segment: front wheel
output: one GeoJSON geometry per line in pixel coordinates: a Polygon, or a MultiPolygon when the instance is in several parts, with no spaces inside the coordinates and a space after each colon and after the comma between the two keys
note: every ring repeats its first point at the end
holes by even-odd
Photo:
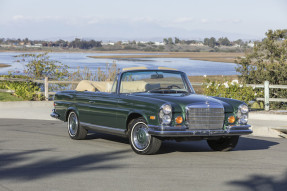
{"type": "Polygon", "coordinates": [[[68,116],[68,130],[69,136],[73,139],[80,140],[85,138],[87,134],[87,130],[80,126],[80,122],[79,122],[77,114],[73,111],[71,111],[68,116]]]}
{"type": "Polygon", "coordinates": [[[231,136],[229,137],[221,137],[220,139],[216,140],[207,140],[207,142],[210,148],[216,151],[229,151],[235,148],[238,142],[239,138],[239,136],[231,136]]]}
{"type": "Polygon", "coordinates": [[[139,154],[143,154],[149,155],[154,154],[160,149],[162,141],[159,139],[150,135],[148,132],[148,127],[144,119],[145,118],[139,118],[132,120],[129,124],[129,140],[132,148],[135,153],[139,154]]]}

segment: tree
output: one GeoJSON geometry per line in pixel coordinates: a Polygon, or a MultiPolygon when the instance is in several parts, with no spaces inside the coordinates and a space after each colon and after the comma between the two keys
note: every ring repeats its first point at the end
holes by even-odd
{"type": "Polygon", "coordinates": [[[231,44],[228,38],[226,37],[223,38],[223,37],[219,38],[218,41],[219,45],[228,46],[232,45],[231,44]]]}
{"type": "MultiPolygon", "coordinates": [[[[245,55],[245,57],[237,59],[237,63],[241,65],[236,69],[241,75],[239,76],[241,81],[245,83],[256,84],[261,84],[268,80],[272,84],[287,84],[287,30],[278,30],[274,31],[270,29],[266,34],[266,38],[261,41],[263,42],[257,42],[253,48],[252,52],[245,55]]],[[[282,89],[270,89],[270,96],[275,97],[287,97],[287,91],[282,89]]]]}
{"type": "Polygon", "coordinates": [[[240,45],[240,46],[244,46],[245,43],[244,42],[242,39],[237,39],[239,40],[234,41],[234,43],[240,45]]]}
{"type": "Polygon", "coordinates": [[[254,47],[252,52],[245,55],[245,57],[238,59],[237,63],[242,65],[236,70],[241,73],[241,78],[243,82],[250,83],[262,83],[266,80],[270,81],[270,83],[275,84],[287,84],[287,30],[277,30],[275,31],[269,30],[266,34],[267,37],[261,42],[257,42],[254,47]]]}
{"type": "Polygon", "coordinates": [[[163,40],[164,44],[166,44],[167,46],[168,42],[168,41],[165,37],[163,40]]]}
{"type": "Polygon", "coordinates": [[[180,39],[176,37],[175,38],[174,43],[176,44],[180,43],[180,39]]]}
{"type": "Polygon", "coordinates": [[[172,45],[173,43],[174,45],[173,40],[170,36],[168,39],[168,44],[172,45]]]}
{"type": "Polygon", "coordinates": [[[209,38],[204,38],[204,40],[203,44],[207,46],[208,46],[209,42],[209,38]]]}
{"type": "Polygon", "coordinates": [[[30,39],[26,38],[23,40],[26,45],[29,41],[29,40],[30,39]]]}
{"type": "Polygon", "coordinates": [[[208,45],[209,47],[214,48],[216,44],[216,39],[213,37],[212,36],[209,40],[208,45]]]}
{"type": "Polygon", "coordinates": [[[209,38],[205,38],[204,41],[204,45],[206,45],[212,48],[214,48],[216,46],[216,42],[217,43],[215,38],[213,37],[212,36],[209,40],[209,38]]]}
{"type": "Polygon", "coordinates": [[[16,61],[25,64],[25,68],[24,72],[27,76],[28,77],[34,79],[42,79],[45,77],[50,77],[48,78],[59,80],[68,77],[69,73],[67,69],[68,69],[68,66],[63,64],[59,61],[51,60],[50,57],[46,51],[46,53],[34,54],[22,54],[18,56],[21,59],[16,61]]]}
{"type": "Polygon", "coordinates": [[[76,38],[75,40],[70,43],[69,47],[84,49],[90,49],[96,47],[102,47],[101,41],[90,40],[90,41],[83,40],[76,38]]]}

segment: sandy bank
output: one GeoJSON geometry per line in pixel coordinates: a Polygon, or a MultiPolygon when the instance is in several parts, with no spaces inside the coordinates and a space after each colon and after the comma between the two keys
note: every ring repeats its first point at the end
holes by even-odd
{"type": "MultiPolygon", "coordinates": [[[[231,53],[211,52],[159,52],[158,54],[154,52],[120,52],[125,54],[130,53],[138,53],[147,54],[152,53],[152,55],[117,55],[97,56],[90,56],[88,57],[95,58],[103,58],[118,59],[139,58],[189,58],[195,60],[211,61],[218,62],[234,63],[236,58],[244,56],[244,53],[231,53]]],[[[107,53],[120,53],[118,52],[104,52],[107,53]]]]}
{"type": "Polygon", "coordinates": [[[12,65],[2,64],[0,62],[0,67],[8,67],[12,65]]]}

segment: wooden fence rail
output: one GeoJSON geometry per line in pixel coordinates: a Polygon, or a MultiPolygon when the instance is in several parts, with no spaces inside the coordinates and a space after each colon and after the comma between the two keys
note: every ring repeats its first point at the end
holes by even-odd
{"type": "Polygon", "coordinates": [[[265,81],[263,85],[261,84],[248,84],[245,86],[256,88],[264,88],[264,98],[257,98],[256,100],[264,101],[264,107],[266,111],[270,110],[270,101],[275,102],[287,102],[287,99],[285,98],[270,98],[269,91],[271,89],[287,89],[287,85],[271,85],[270,86],[269,81],[265,81]]]}
{"type": "MultiPolygon", "coordinates": [[[[269,95],[269,90],[272,89],[287,89],[287,85],[271,85],[270,86],[269,81],[265,81],[264,84],[246,84],[246,86],[256,88],[264,88],[264,98],[256,98],[256,100],[264,101],[265,110],[269,110],[270,108],[270,101],[273,102],[287,102],[287,99],[285,98],[270,98],[269,95]]],[[[57,92],[49,92],[48,90],[49,84],[77,84],[80,82],[78,81],[49,81],[47,77],[43,80],[29,80],[25,79],[9,78],[0,77],[0,81],[23,81],[25,82],[30,81],[38,83],[43,83],[44,85],[44,92],[39,92],[39,94],[44,94],[44,95],[47,101],[49,96],[49,95],[53,95],[57,92]]],[[[192,82],[191,84],[194,86],[200,86],[204,84],[200,82],[199,82],[192,82]]],[[[11,90],[0,90],[0,92],[14,92],[11,90]]]]}

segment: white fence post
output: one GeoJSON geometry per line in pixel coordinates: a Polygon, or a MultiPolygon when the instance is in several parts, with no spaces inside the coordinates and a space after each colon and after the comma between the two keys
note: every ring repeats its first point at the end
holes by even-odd
{"type": "Polygon", "coordinates": [[[264,100],[265,110],[268,111],[269,111],[270,107],[269,109],[269,81],[265,81],[264,84],[264,100]]]}
{"type": "Polygon", "coordinates": [[[48,85],[48,77],[45,77],[44,87],[45,93],[45,100],[48,101],[49,96],[48,87],[49,83],[48,85]]]}

